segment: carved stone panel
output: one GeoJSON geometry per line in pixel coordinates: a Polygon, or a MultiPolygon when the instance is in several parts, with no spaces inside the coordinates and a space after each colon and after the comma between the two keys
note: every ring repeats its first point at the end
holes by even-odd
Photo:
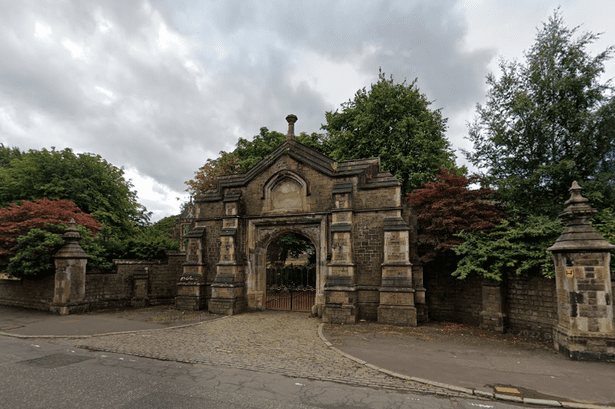
{"type": "Polygon", "coordinates": [[[302,203],[301,194],[302,196],[302,190],[298,183],[291,179],[285,179],[274,187],[271,192],[271,202],[274,210],[294,210],[301,209],[302,203]]]}

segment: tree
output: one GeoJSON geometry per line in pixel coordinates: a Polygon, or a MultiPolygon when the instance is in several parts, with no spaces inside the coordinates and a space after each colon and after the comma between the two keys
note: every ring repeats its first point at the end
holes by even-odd
{"type": "Polygon", "coordinates": [[[431,103],[424,94],[420,93],[415,81],[409,84],[405,82],[395,84],[392,75],[388,80],[381,71],[378,80],[368,91],[364,88],[358,91],[353,99],[343,104],[340,111],[325,113],[327,123],[321,127],[329,133],[333,158],[339,161],[373,157],[380,157],[383,169],[392,173],[401,183],[405,192],[409,192],[434,179],[440,168],[456,169],[451,146],[444,134],[446,129],[446,119],[442,117],[440,109],[430,110],[431,103]]]}
{"type": "MultiPolygon", "coordinates": [[[[450,144],[445,137],[446,121],[441,114],[441,110],[429,110],[430,103],[425,95],[420,93],[415,80],[411,84],[394,82],[392,77],[386,80],[384,73],[380,73],[378,82],[372,85],[369,92],[364,88],[357,92],[354,99],[342,104],[341,112],[325,112],[327,123],[321,126],[328,134],[302,133],[296,137],[297,141],[338,161],[353,160],[380,156],[384,169],[394,174],[402,184],[405,191],[410,191],[434,179],[440,167],[452,170],[456,168],[450,144]]],[[[216,179],[222,175],[246,171],[268,155],[286,140],[286,135],[264,128],[250,141],[241,137],[233,153],[221,152],[218,159],[209,159],[206,164],[195,173],[195,178],[187,182],[189,193],[198,194],[214,187],[216,179]]]]}
{"type": "Polygon", "coordinates": [[[186,190],[192,195],[196,196],[216,188],[216,184],[217,180],[220,176],[239,172],[238,158],[235,154],[221,151],[219,157],[215,159],[208,159],[204,165],[195,172],[194,178],[184,183],[189,187],[186,190]]]}
{"type": "Polygon", "coordinates": [[[61,151],[43,149],[38,151],[19,152],[1,145],[0,152],[0,163],[0,206],[4,207],[12,203],[17,203],[24,200],[33,201],[44,198],[71,200],[85,213],[90,214],[97,220],[106,225],[111,233],[125,237],[131,234],[135,225],[146,224],[149,216],[144,207],[137,202],[136,194],[131,183],[125,179],[123,170],[112,165],[98,155],[86,153],[76,155],[68,148],[61,151]]]}
{"type": "Polygon", "coordinates": [[[490,231],[474,233],[462,233],[458,236],[464,241],[454,248],[455,253],[462,257],[452,275],[462,279],[471,274],[476,274],[498,282],[509,272],[520,274],[526,272],[539,272],[546,277],[553,278],[555,274],[552,256],[545,250],[553,244],[564,228],[558,220],[551,219],[545,216],[530,216],[525,220],[515,225],[506,220],[490,231]]]}
{"type": "Polygon", "coordinates": [[[498,79],[491,73],[486,79],[490,88],[485,106],[477,104],[477,116],[469,128],[469,138],[473,143],[474,151],[465,153],[471,163],[484,170],[511,212],[518,215],[539,214],[555,217],[562,209],[573,179],[584,184],[584,192],[598,208],[615,207],[615,169],[613,162],[615,155],[615,102],[610,81],[601,82],[600,76],[604,71],[604,64],[612,55],[614,48],[610,47],[596,55],[591,55],[587,49],[599,36],[590,32],[577,35],[578,27],[570,29],[565,26],[560,10],[556,10],[538,32],[535,44],[527,51],[523,62],[500,62],[501,75],[498,79]]]}
{"type": "Polygon", "coordinates": [[[21,156],[21,151],[16,147],[11,148],[9,147],[5,147],[4,144],[0,143],[0,167],[6,167],[14,159],[21,156]]]}
{"type": "Polygon", "coordinates": [[[34,202],[24,201],[19,205],[13,203],[4,208],[0,208],[0,270],[18,277],[29,275],[36,276],[52,272],[49,267],[53,265],[52,257],[63,243],[61,235],[69,221],[73,218],[77,224],[83,226],[82,235],[90,238],[99,231],[101,224],[89,215],[84,213],[72,202],[64,200],[51,201],[45,198],[34,202]]]}
{"type": "Polygon", "coordinates": [[[505,215],[493,200],[495,194],[493,190],[485,188],[470,190],[469,185],[478,181],[478,176],[466,177],[445,169],[440,169],[440,173],[436,177],[438,181],[426,183],[422,189],[417,189],[406,196],[407,203],[411,204],[417,216],[418,242],[422,262],[430,262],[443,257],[450,257],[454,255],[453,248],[463,242],[463,238],[458,235],[462,233],[472,233],[486,231],[501,223],[505,215]]]}
{"type": "Polygon", "coordinates": [[[297,233],[291,232],[282,235],[270,243],[267,249],[267,261],[273,265],[283,267],[288,257],[297,258],[304,254],[308,254],[308,263],[315,263],[316,252],[313,243],[305,237],[297,233]]]}

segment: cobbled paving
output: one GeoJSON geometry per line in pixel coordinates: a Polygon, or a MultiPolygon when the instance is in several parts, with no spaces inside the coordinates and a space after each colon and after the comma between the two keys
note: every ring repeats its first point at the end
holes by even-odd
{"type": "Polygon", "coordinates": [[[266,311],[221,318],[186,327],[160,330],[149,330],[132,333],[98,336],[70,341],[76,347],[171,361],[219,366],[286,375],[286,376],[392,390],[464,397],[471,396],[434,386],[393,377],[349,359],[325,345],[318,335],[319,320],[304,314],[266,311]]]}

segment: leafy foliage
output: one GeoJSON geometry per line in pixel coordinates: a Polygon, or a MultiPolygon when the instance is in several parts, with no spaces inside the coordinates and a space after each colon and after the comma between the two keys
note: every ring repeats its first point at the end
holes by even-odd
{"type": "Polygon", "coordinates": [[[314,263],[316,254],[314,245],[311,241],[302,235],[290,232],[280,236],[270,244],[267,249],[267,259],[269,263],[279,266],[283,266],[288,257],[297,258],[303,254],[309,254],[309,263],[314,263]]]}
{"type": "Polygon", "coordinates": [[[163,234],[151,227],[147,227],[142,229],[136,234],[125,241],[124,251],[121,258],[144,260],[161,259],[165,257],[167,250],[180,250],[179,243],[173,240],[170,236],[163,234]]]}
{"type": "Polygon", "coordinates": [[[220,151],[220,157],[213,159],[208,159],[206,163],[197,171],[195,173],[194,178],[184,183],[189,187],[185,189],[193,195],[197,195],[215,189],[217,180],[220,176],[230,174],[236,173],[240,171],[237,154],[220,151]]]}
{"type": "MultiPolygon", "coordinates": [[[[58,225],[48,224],[41,228],[34,228],[18,238],[14,256],[10,260],[6,268],[5,272],[14,277],[41,278],[55,273],[54,256],[64,244],[62,234],[68,225],[58,225]]],[[[97,269],[109,271],[112,267],[112,263],[106,259],[106,251],[103,246],[100,236],[93,236],[89,229],[80,225],[76,225],[82,237],[80,244],[88,256],[87,270],[97,269]]]]}
{"type": "Polygon", "coordinates": [[[576,36],[578,28],[567,29],[558,9],[538,32],[535,43],[525,54],[525,62],[500,62],[501,78],[490,75],[486,79],[490,88],[486,105],[477,105],[477,117],[469,128],[469,138],[473,143],[475,152],[466,152],[466,156],[475,165],[485,170],[512,214],[539,214],[555,217],[562,209],[573,179],[584,184],[585,194],[599,208],[614,207],[615,199],[615,103],[610,82],[599,82],[604,69],[604,62],[611,58],[614,48],[610,47],[594,56],[587,51],[599,36],[590,32],[576,36]]]}
{"type": "MultiPolygon", "coordinates": [[[[79,208],[72,202],[64,200],[56,200],[42,199],[34,202],[24,201],[20,205],[10,204],[4,208],[0,208],[0,271],[6,267],[19,249],[23,252],[26,241],[19,247],[18,239],[22,236],[26,235],[33,229],[40,229],[57,234],[63,230],[57,225],[66,225],[71,219],[96,234],[102,225],[90,216],[81,212],[79,208]]],[[[43,243],[48,237],[43,237],[39,235],[29,237],[43,243]]]]}
{"type": "Polygon", "coordinates": [[[17,203],[24,200],[32,201],[44,198],[71,200],[85,213],[91,214],[95,219],[109,227],[113,233],[122,236],[130,235],[135,224],[146,224],[149,216],[144,207],[138,203],[131,183],[125,179],[123,170],[116,167],[94,154],[75,154],[68,148],[61,151],[43,149],[39,151],[33,150],[22,152],[15,148],[8,148],[0,145],[0,206],[4,207],[12,203],[17,203]]]}
{"type": "Polygon", "coordinates": [[[486,188],[471,190],[467,186],[478,181],[478,176],[467,177],[442,168],[436,177],[439,181],[426,183],[422,189],[417,189],[405,197],[412,206],[417,215],[419,251],[423,262],[430,262],[439,257],[452,255],[452,248],[464,242],[458,233],[474,233],[488,230],[494,227],[502,221],[504,213],[493,201],[494,191],[486,188]]]}
{"type": "Polygon", "coordinates": [[[383,169],[392,173],[402,184],[404,191],[409,192],[434,179],[441,167],[452,170],[456,168],[450,144],[445,137],[446,119],[442,117],[440,109],[430,110],[431,102],[421,93],[416,85],[416,80],[409,84],[405,82],[395,84],[392,75],[388,80],[381,71],[378,81],[368,91],[364,88],[358,91],[353,99],[343,104],[340,111],[325,113],[327,123],[321,127],[328,132],[332,158],[339,161],[373,157],[380,157],[383,169]]]}
{"type": "Polygon", "coordinates": [[[112,266],[105,257],[106,251],[101,243],[102,239],[98,234],[101,224],[88,215],[81,212],[72,201],[42,199],[34,202],[23,201],[20,205],[11,204],[5,208],[0,208],[0,269],[15,277],[39,277],[54,273],[53,256],[64,243],[61,236],[70,220],[74,219],[83,238],[80,243],[89,256],[88,267],[108,269],[112,266]]]}
{"type": "Polygon", "coordinates": [[[23,278],[21,277],[36,278],[48,276],[54,274],[55,268],[53,256],[57,253],[64,243],[61,235],[50,231],[37,228],[33,228],[24,235],[18,237],[17,244],[13,247],[14,253],[6,266],[5,272],[14,277],[23,278]]]}
{"type": "Polygon", "coordinates": [[[540,271],[545,277],[554,277],[554,265],[550,254],[545,250],[551,246],[563,231],[563,227],[558,220],[553,220],[544,216],[531,216],[524,222],[513,225],[508,221],[504,221],[489,232],[467,233],[462,233],[458,236],[463,239],[463,243],[454,248],[455,253],[462,257],[453,275],[461,279],[472,273],[500,282],[507,272],[513,271],[517,274],[532,271],[540,271]]]}
{"type": "MultiPolygon", "coordinates": [[[[593,218],[591,222],[592,225],[595,229],[605,240],[614,245],[615,245],[615,213],[610,209],[603,209],[596,214],[593,218]]],[[[612,252],[611,258],[611,262],[610,266],[612,274],[615,272],[615,253],[612,252]]]]}
{"type": "Polygon", "coordinates": [[[11,161],[17,158],[21,157],[22,153],[17,147],[10,148],[5,146],[4,144],[0,143],[0,167],[4,167],[8,166],[11,161]]]}

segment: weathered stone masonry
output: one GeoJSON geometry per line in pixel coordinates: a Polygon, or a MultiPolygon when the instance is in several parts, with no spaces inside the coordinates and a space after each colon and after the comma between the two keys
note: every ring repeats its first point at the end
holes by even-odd
{"type": "MultiPolygon", "coordinates": [[[[326,322],[353,323],[362,318],[398,325],[417,325],[416,291],[411,263],[409,259],[410,233],[406,208],[402,203],[401,185],[390,173],[381,171],[379,158],[338,163],[314,150],[298,143],[294,136],[295,115],[288,115],[289,129],[287,141],[246,173],[224,176],[218,180],[217,189],[196,199],[193,226],[187,237],[187,257],[182,276],[178,284],[177,306],[181,308],[198,309],[206,306],[211,313],[234,314],[249,310],[263,310],[266,302],[266,251],[269,244],[283,233],[291,231],[299,233],[310,239],[316,247],[316,302],[312,310],[326,322]]],[[[418,288],[420,300],[424,303],[424,288],[418,288]]]]}
{"type": "Polygon", "coordinates": [[[569,206],[561,215],[567,222],[567,226],[554,245],[549,248],[554,257],[556,274],[556,291],[558,304],[557,325],[554,330],[554,346],[572,359],[583,359],[615,361],[615,327],[613,305],[613,297],[610,266],[610,253],[615,247],[603,239],[592,227],[589,223],[591,217],[596,211],[587,204],[588,200],[580,195],[581,187],[574,181],[571,190],[571,198],[565,203],[569,206]]]}

